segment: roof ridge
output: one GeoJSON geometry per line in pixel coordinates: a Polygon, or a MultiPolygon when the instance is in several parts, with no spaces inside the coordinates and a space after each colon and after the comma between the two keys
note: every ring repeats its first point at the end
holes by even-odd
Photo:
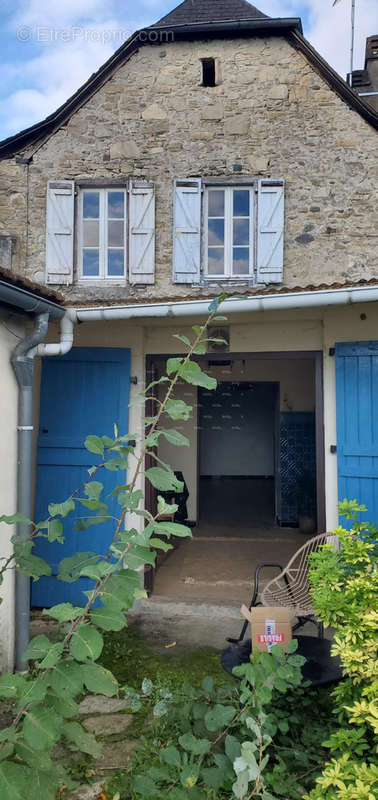
{"type": "Polygon", "coordinates": [[[237,21],[247,19],[258,19],[267,18],[269,17],[246,0],[185,0],[177,6],[155,23],[154,27],[183,24],[208,23],[224,21],[237,21]]]}

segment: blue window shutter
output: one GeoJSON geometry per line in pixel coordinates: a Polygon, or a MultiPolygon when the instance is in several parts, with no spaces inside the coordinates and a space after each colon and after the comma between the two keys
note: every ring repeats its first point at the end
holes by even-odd
{"type": "Polygon", "coordinates": [[[50,284],[71,284],[73,279],[74,226],[74,182],[66,179],[61,181],[49,181],[47,188],[46,229],[46,282],[50,284]]]}
{"type": "Polygon", "coordinates": [[[282,282],[283,276],[284,217],[284,180],[276,180],[260,179],[258,185],[258,226],[257,249],[257,281],[261,283],[277,283],[282,282]]]}
{"type": "Polygon", "coordinates": [[[129,279],[131,284],[153,284],[155,279],[155,196],[153,183],[145,181],[131,181],[130,186],[129,221],[129,279]]]}
{"type": "Polygon", "coordinates": [[[173,256],[173,283],[197,283],[200,279],[201,249],[201,179],[177,179],[174,183],[174,213],[173,256]]]}

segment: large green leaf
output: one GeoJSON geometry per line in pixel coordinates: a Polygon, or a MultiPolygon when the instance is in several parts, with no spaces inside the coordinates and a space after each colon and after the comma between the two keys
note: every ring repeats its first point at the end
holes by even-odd
{"type": "Polygon", "coordinates": [[[225,780],[227,777],[227,773],[222,768],[212,767],[210,768],[204,768],[201,770],[201,774],[204,780],[205,784],[213,789],[218,790],[223,789],[225,780]]]}
{"type": "Polygon", "coordinates": [[[100,455],[104,455],[104,442],[97,436],[91,435],[86,438],[85,443],[85,448],[90,452],[94,454],[100,455]]]}
{"type": "Polygon", "coordinates": [[[239,741],[235,737],[231,735],[227,735],[225,741],[225,751],[232,764],[234,760],[240,756],[241,749],[241,745],[239,741]]]}
{"type": "Polygon", "coordinates": [[[76,581],[80,575],[81,570],[87,565],[96,563],[99,559],[99,555],[92,552],[82,552],[80,553],[76,553],[74,556],[68,557],[62,560],[59,565],[58,575],[58,579],[70,583],[76,581]]]}
{"type": "Polygon", "coordinates": [[[188,438],[175,429],[162,429],[158,432],[171,444],[177,446],[190,446],[190,442],[188,438]]]}
{"type": "Polygon", "coordinates": [[[92,756],[98,759],[101,755],[102,749],[100,744],[96,740],[94,735],[88,732],[77,722],[68,722],[63,724],[62,732],[65,737],[71,742],[76,745],[79,750],[92,756]]]}
{"type": "Polygon", "coordinates": [[[60,737],[62,723],[62,719],[56,712],[51,709],[34,708],[26,712],[23,724],[23,732],[26,743],[37,750],[41,751],[47,749],[57,742],[60,737]]]}
{"type": "Polygon", "coordinates": [[[147,798],[152,797],[156,794],[158,790],[156,785],[154,781],[149,776],[145,775],[137,775],[133,777],[132,782],[133,791],[137,794],[142,796],[142,798],[147,798]]]}
{"type": "Polygon", "coordinates": [[[78,661],[86,662],[87,660],[96,661],[101,654],[104,642],[100,633],[93,626],[86,624],[84,624],[79,626],[73,635],[70,644],[70,651],[72,656],[78,661]]]}
{"type": "Polygon", "coordinates": [[[165,469],[161,467],[152,467],[146,471],[145,475],[154,487],[163,491],[171,491],[169,490],[180,492],[183,490],[183,483],[178,480],[172,470],[165,469]]]}
{"type": "Polygon", "coordinates": [[[158,538],[151,538],[150,541],[150,546],[165,551],[163,552],[167,552],[173,549],[173,546],[162,540],[158,538]]]}
{"type": "Polygon", "coordinates": [[[214,732],[218,731],[226,727],[234,718],[236,711],[234,707],[217,704],[207,712],[204,719],[207,730],[214,732]]]}
{"type": "Polygon", "coordinates": [[[23,766],[12,762],[5,761],[0,763],[0,797],[5,800],[25,800],[30,794],[30,771],[23,766]]]}
{"type": "Polygon", "coordinates": [[[186,404],[183,400],[177,399],[169,399],[165,405],[165,411],[171,419],[176,420],[182,420],[186,421],[189,420],[192,410],[192,406],[186,404]]]}
{"type": "Polygon", "coordinates": [[[84,492],[89,499],[99,501],[102,492],[104,488],[103,484],[97,481],[91,481],[84,487],[84,492]]]}
{"type": "Polygon", "coordinates": [[[156,558],[156,553],[145,547],[133,546],[130,550],[127,557],[127,562],[131,569],[136,570],[146,564],[150,564],[154,565],[156,558]]]}
{"type": "Polygon", "coordinates": [[[170,535],[180,537],[182,538],[187,537],[191,537],[192,535],[191,529],[186,526],[181,524],[163,520],[163,521],[155,523],[154,528],[156,533],[166,533],[170,535]]]}
{"type": "Polygon", "coordinates": [[[169,376],[174,372],[178,372],[181,365],[183,361],[183,357],[172,357],[167,360],[166,368],[168,377],[169,376]]]}
{"type": "Polygon", "coordinates": [[[9,698],[16,698],[18,694],[26,684],[27,682],[25,677],[21,675],[16,673],[17,674],[3,674],[0,678],[0,697],[9,698]]]}
{"type": "Polygon", "coordinates": [[[64,780],[60,775],[59,770],[57,771],[54,767],[54,769],[47,771],[35,769],[31,771],[30,780],[30,784],[33,788],[33,792],[32,796],[33,800],[56,800],[57,792],[64,780]]]}
{"type": "Polygon", "coordinates": [[[101,594],[101,598],[105,606],[109,603],[119,602],[120,608],[129,608],[133,603],[135,591],[141,588],[141,578],[140,573],[130,569],[125,570],[121,570],[116,574],[112,575],[105,585],[101,594]]]}
{"type": "Polygon", "coordinates": [[[79,707],[77,703],[72,699],[65,697],[59,697],[49,690],[45,700],[46,705],[52,708],[60,715],[65,718],[70,718],[78,716],[79,711],[79,707]]]}
{"type": "Polygon", "coordinates": [[[51,576],[51,567],[41,558],[32,554],[33,542],[16,536],[13,536],[11,540],[12,541],[15,558],[18,570],[24,574],[32,577],[36,580],[43,576],[51,576]]]}
{"type": "Polygon", "coordinates": [[[25,741],[20,741],[15,744],[15,750],[18,756],[27,764],[35,769],[42,770],[48,770],[51,768],[52,762],[49,754],[45,751],[40,752],[26,743],[25,741]]]}
{"type": "Polygon", "coordinates": [[[44,657],[47,653],[51,647],[51,643],[47,636],[43,635],[38,635],[31,640],[25,652],[23,657],[25,661],[30,660],[38,660],[44,657]]]}
{"type": "Polygon", "coordinates": [[[75,509],[75,504],[74,499],[70,498],[62,503],[54,504],[50,504],[48,507],[49,514],[51,517],[60,516],[64,518],[72,511],[75,509]]]}
{"type": "Polygon", "coordinates": [[[18,705],[20,709],[26,706],[38,705],[44,700],[48,686],[46,679],[41,675],[36,679],[29,679],[18,694],[18,705]]]}
{"type": "Polygon", "coordinates": [[[171,745],[161,751],[161,756],[164,762],[170,766],[173,766],[179,768],[181,767],[181,759],[180,754],[178,749],[171,745]]]}
{"type": "Polygon", "coordinates": [[[89,691],[98,694],[106,695],[110,697],[115,695],[118,691],[118,683],[116,679],[109,670],[105,669],[97,664],[86,664],[81,666],[83,681],[89,691]]]}
{"type": "Polygon", "coordinates": [[[106,607],[93,609],[91,613],[91,618],[94,624],[103,630],[112,631],[120,631],[125,627],[126,623],[125,615],[118,605],[116,607],[109,602],[106,607]]]}
{"type": "Polygon", "coordinates": [[[75,607],[70,603],[61,603],[49,609],[44,609],[42,613],[46,615],[50,616],[60,622],[66,622],[71,621],[85,614],[85,609],[82,607],[75,607]]]}
{"type": "Polygon", "coordinates": [[[211,746],[210,740],[206,739],[199,739],[195,737],[191,734],[185,734],[179,737],[179,742],[182,747],[186,750],[196,755],[204,755],[210,752],[211,746]]]}
{"type": "Polygon", "coordinates": [[[217,386],[217,380],[203,372],[199,364],[192,361],[188,361],[180,367],[179,371],[180,377],[188,383],[197,386],[210,390],[214,390],[217,386]]]}
{"type": "Polygon", "coordinates": [[[12,515],[0,515],[0,523],[2,522],[9,525],[17,524],[18,523],[31,525],[32,521],[28,519],[24,514],[16,513],[12,515]]]}
{"type": "Polygon", "coordinates": [[[74,661],[69,659],[59,662],[49,676],[50,685],[56,694],[61,698],[66,698],[70,699],[74,697],[82,690],[83,684],[83,680],[82,667],[74,661]]]}
{"type": "Polygon", "coordinates": [[[62,544],[64,540],[63,535],[63,524],[60,519],[55,518],[48,521],[48,541],[51,542],[59,541],[62,544]]]}

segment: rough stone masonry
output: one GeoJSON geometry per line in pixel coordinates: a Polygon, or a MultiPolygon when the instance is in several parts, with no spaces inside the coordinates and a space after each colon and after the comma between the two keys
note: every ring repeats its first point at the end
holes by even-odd
{"type": "Polygon", "coordinates": [[[70,301],[90,302],[96,299],[121,301],[191,295],[200,297],[214,292],[214,288],[171,284],[173,179],[190,176],[271,176],[285,179],[285,217],[284,286],[289,287],[377,277],[378,185],[377,132],[336,94],[301,55],[282,37],[253,38],[203,42],[176,42],[158,46],[147,45],[132,55],[72,118],[48,139],[18,156],[33,157],[29,165],[18,158],[0,161],[0,235],[13,238],[12,268],[37,281],[44,282],[46,185],[48,180],[75,179],[106,179],[140,177],[156,182],[156,281],[150,287],[72,285],[64,290],[70,301]],[[201,85],[201,58],[218,58],[220,85],[206,88],[201,85]]]}

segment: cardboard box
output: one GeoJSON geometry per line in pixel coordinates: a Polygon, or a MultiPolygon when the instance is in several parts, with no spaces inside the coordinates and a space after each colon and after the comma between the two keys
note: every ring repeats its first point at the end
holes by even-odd
{"type": "Polygon", "coordinates": [[[244,604],[241,609],[241,613],[251,624],[251,630],[252,650],[269,651],[276,644],[283,648],[286,652],[289,643],[292,638],[292,628],[291,623],[292,617],[292,613],[289,609],[282,607],[255,607],[249,610],[244,604]]]}

